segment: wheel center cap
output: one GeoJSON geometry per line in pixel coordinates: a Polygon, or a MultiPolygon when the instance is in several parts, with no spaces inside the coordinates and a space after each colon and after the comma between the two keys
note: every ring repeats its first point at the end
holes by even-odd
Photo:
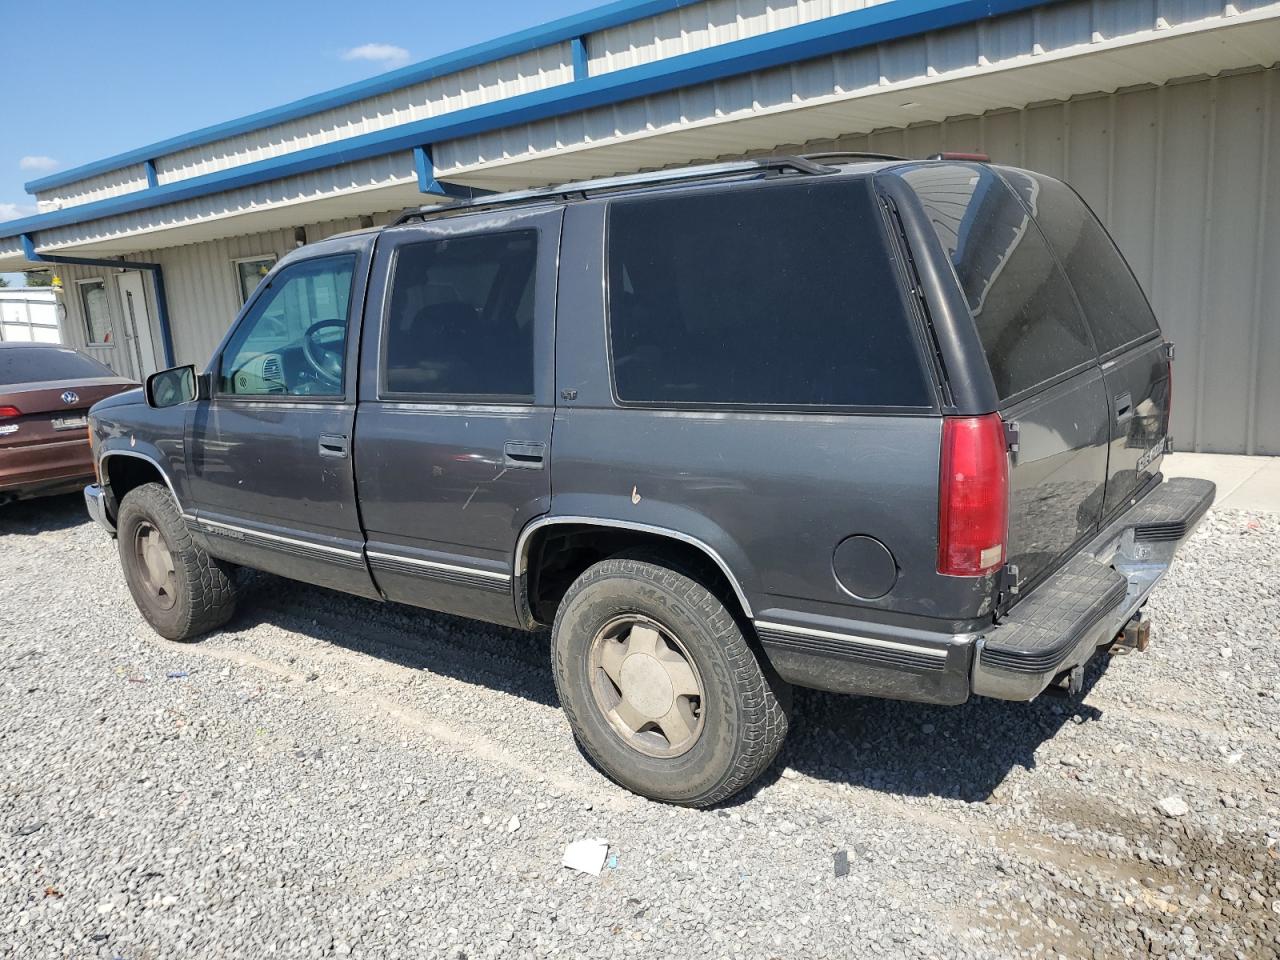
{"type": "Polygon", "coordinates": [[[622,695],[630,704],[647,717],[655,719],[665,716],[674,704],[674,688],[666,670],[657,659],[646,654],[632,654],[623,661],[620,671],[622,695]]]}

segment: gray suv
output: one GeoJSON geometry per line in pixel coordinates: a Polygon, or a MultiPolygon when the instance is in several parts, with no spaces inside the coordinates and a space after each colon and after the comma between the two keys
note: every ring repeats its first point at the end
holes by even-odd
{"type": "Polygon", "coordinates": [[[1210,482],[1164,479],[1172,353],[1132,272],[1098,221],[1069,186],[1032,172],[946,157],[923,161],[829,155],[752,160],[488,197],[407,213],[393,225],[316,242],[285,257],[257,289],[203,371],[187,366],[153,375],[144,389],[98,402],[90,417],[100,483],[85,490],[90,513],[117,536],[125,577],[142,614],[163,637],[186,640],[224,624],[234,610],[238,564],[350,593],[533,630],[550,626],[554,682],[582,749],[617,782],[645,796],[698,807],[716,803],[748,784],[772,762],[787,732],[790,686],[952,705],[975,695],[1027,701],[1054,684],[1078,690],[1083,664],[1101,647],[1147,643],[1140,607],[1214,497],[1210,482]]]}

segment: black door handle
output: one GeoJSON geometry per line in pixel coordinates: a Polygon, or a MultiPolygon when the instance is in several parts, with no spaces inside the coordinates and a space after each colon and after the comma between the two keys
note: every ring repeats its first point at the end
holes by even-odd
{"type": "Polygon", "coordinates": [[[542,470],[544,465],[546,445],[542,442],[530,441],[507,441],[504,445],[504,465],[509,468],[542,470]]]}
{"type": "Polygon", "coordinates": [[[321,457],[344,458],[348,457],[348,439],[345,435],[322,434],[319,438],[319,453],[321,457]]]}

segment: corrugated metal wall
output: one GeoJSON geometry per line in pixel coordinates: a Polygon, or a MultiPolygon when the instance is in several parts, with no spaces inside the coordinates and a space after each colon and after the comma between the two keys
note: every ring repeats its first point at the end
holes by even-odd
{"type": "MultiPolygon", "coordinates": [[[[349,198],[348,208],[338,213],[364,213],[369,202],[360,200],[360,193],[374,186],[403,185],[408,190],[397,198],[403,207],[418,198],[417,179],[412,153],[406,152],[379,156],[224,192],[212,200],[207,197],[188,199],[162,207],[159,217],[155,210],[144,210],[41,231],[40,246],[42,252],[58,252],[59,244],[106,240],[154,229],[158,220],[170,228],[209,218],[211,213],[225,215],[278,205],[294,206],[344,196],[349,198]]],[[[298,214],[282,206],[281,219],[290,224],[298,214]]],[[[394,205],[384,200],[384,209],[394,205]]]]}
{"type": "Polygon", "coordinates": [[[805,149],[855,149],[922,157],[941,150],[981,150],[997,161],[1033,168],[1068,181],[1082,193],[1114,235],[1147,293],[1167,335],[1177,346],[1172,432],[1178,449],[1210,452],[1280,454],[1280,121],[1280,71],[1275,68],[1089,98],[806,145],[805,149]]]}
{"type": "MultiPolygon", "coordinates": [[[[1173,433],[1179,450],[1280,454],[1280,194],[1280,125],[1274,119],[1280,98],[1280,72],[1274,68],[919,125],[807,144],[804,149],[863,149],[920,157],[941,150],[981,149],[997,160],[1030,167],[1064,178],[1079,188],[1115,235],[1152,301],[1166,331],[1178,346],[1173,433]]],[[[267,251],[283,254],[293,247],[291,230],[137,254],[164,264],[179,360],[203,364],[239,308],[231,260],[267,251]]],[[[352,221],[341,221],[307,228],[313,239],[356,226],[352,221]]],[[[67,280],[103,274],[90,268],[60,268],[67,280]]],[[[76,315],[67,328],[84,338],[75,296],[66,297],[76,315]]],[[[113,288],[112,310],[119,310],[113,288]]]]}
{"type": "Polygon", "coordinates": [[[37,203],[41,211],[63,208],[109,198],[143,189],[148,186],[144,165],[135,164],[51,190],[36,193],[37,203]]]}

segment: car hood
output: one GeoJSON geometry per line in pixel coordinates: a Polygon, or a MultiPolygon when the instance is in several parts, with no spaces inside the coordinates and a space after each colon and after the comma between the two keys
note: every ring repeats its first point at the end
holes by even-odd
{"type": "Polygon", "coordinates": [[[126,391],[112,395],[96,402],[90,409],[90,416],[104,409],[145,403],[144,392],[140,386],[126,391]]]}

